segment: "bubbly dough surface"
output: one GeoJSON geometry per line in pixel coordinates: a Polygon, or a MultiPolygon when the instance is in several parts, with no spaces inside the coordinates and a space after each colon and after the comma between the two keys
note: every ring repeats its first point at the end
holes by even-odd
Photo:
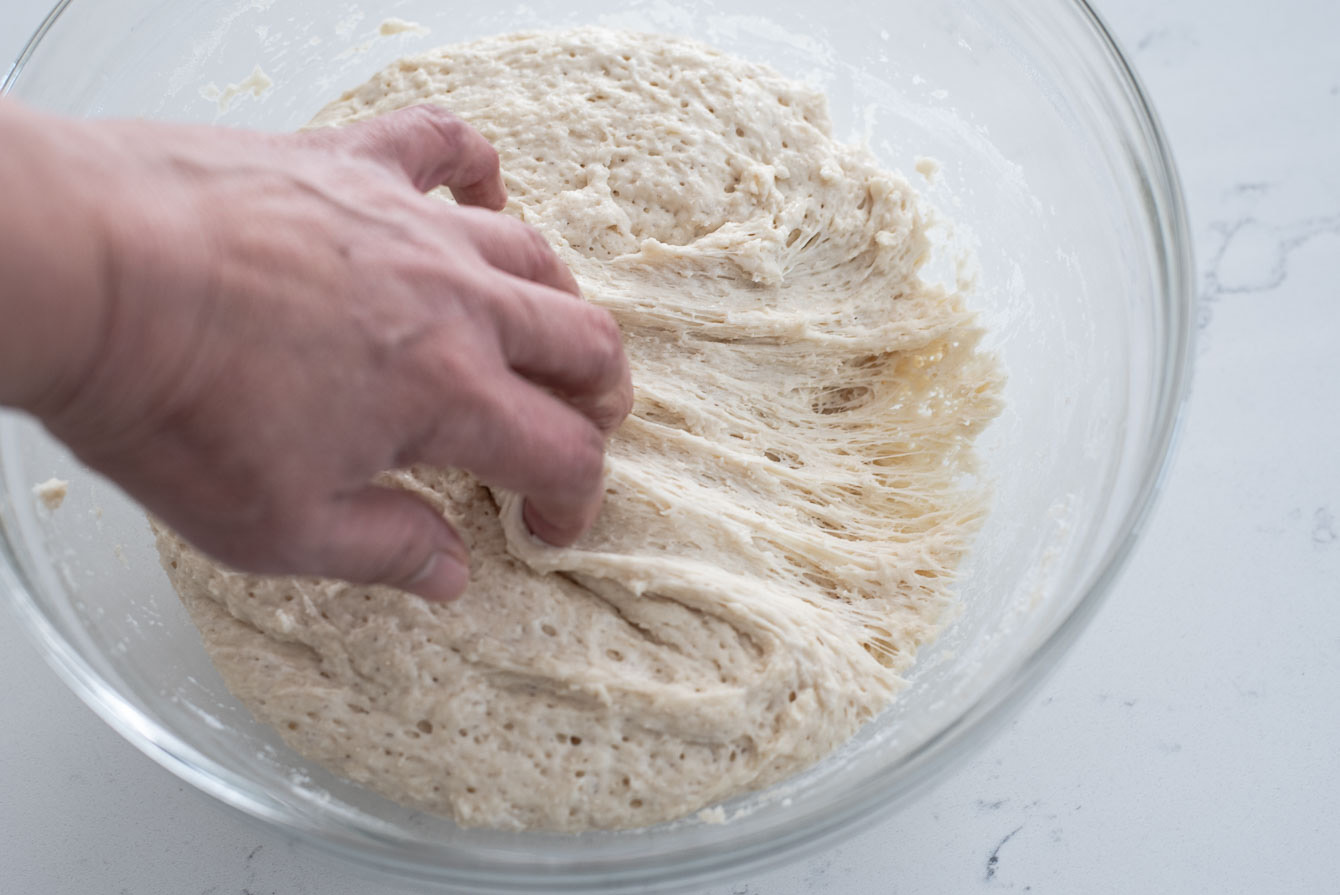
{"type": "Polygon", "coordinates": [[[635,411],[609,443],[606,506],[595,528],[572,549],[550,548],[527,535],[516,495],[487,488],[463,472],[415,468],[385,478],[421,495],[454,521],[472,550],[471,589],[458,603],[434,606],[390,589],[238,574],[206,560],[166,532],[159,533],[163,561],[231,689],[300,753],[399,802],[480,826],[562,830],[635,827],[682,816],[791,774],[820,759],[882,709],[899,689],[901,673],[952,612],[952,574],[983,511],[982,495],[962,482],[972,471],[971,439],[998,410],[999,371],[961,297],[917,278],[929,249],[923,212],[909,183],[880,169],[868,153],[831,138],[824,97],[771,71],[683,39],[592,29],[495,37],[402,60],[326,107],[312,124],[339,125],[424,101],[442,103],[479,129],[499,150],[513,214],[540,228],[575,273],[587,299],[611,310],[622,327],[636,385],[635,411]]]}

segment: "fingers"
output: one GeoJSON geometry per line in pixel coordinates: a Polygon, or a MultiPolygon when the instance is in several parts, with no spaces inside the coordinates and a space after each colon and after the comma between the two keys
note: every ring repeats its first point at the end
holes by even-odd
{"type": "Polygon", "coordinates": [[[581,294],[575,279],[539,231],[515,218],[466,210],[464,214],[470,229],[471,241],[484,259],[492,266],[507,273],[577,296],[581,294]]]}
{"type": "Polygon", "coordinates": [[[477,371],[474,394],[462,394],[455,415],[443,421],[432,437],[419,444],[410,460],[466,469],[486,483],[519,492],[526,497],[526,520],[533,534],[554,545],[569,546],[594,522],[602,500],[604,436],[599,429],[576,409],[505,369],[477,371]]]}
{"type": "Polygon", "coordinates": [[[441,185],[448,186],[459,204],[501,210],[506,203],[507,195],[501,174],[497,152],[480,133],[452,113],[430,103],[403,109],[340,129],[340,136],[353,141],[362,154],[399,169],[421,193],[441,185]]]}
{"type": "Polygon", "coordinates": [[[537,230],[513,218],[479,212],[469,215],[470,238],[484,259],[505,276],[493,281],[492,303],[504,355],[511,367],[523,376],[558,392],[606,433],[613,432],[631,409],[633,397],[629,368],[618,327],[608,312],[577,298],[581,293],[571,273],[537,230]]]}
{"type": "Polygon", "coordinates": [[[308,543],[319,545],[320,556],[314,558],[318,574],[358,583],[391,585],[435,602],[455,599],[465,590],[469,575],[468,552],[457,534],[428,504],[408,493],[370,485],[327,504],[313,526],[315,530],[308,543]]]}
{"type": "Polygon", "coordinates": [[[499,286],[500,295],[493,307],[503,354],[511,368],[528,379],[553,390],[608,435],[618,427],[633,406],[633,392],[630,371],[617,324],[607,311],[558,291],[508,276],[499,286]]]}

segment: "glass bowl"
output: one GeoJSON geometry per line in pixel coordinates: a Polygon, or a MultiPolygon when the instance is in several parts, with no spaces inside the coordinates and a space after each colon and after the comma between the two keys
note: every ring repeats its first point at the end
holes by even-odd
{"type": "Polygon", "coordinates": [[[335,95],[403,54],[491,33],[591,23],[686,34],[819,85],[829,96],[837,135],[866,142],[886,166],[912,172],[919,155],[938,158],[944,169],[923,191],[955,226],[942,228],[931,276],[951,278],[957,252],[974,248],[981,282],[974,296],[1009,374],[1004,413],[979,443],[995,504],[960,580],[963,614],[920,658],[897,702],[837,753],[797,778],[727,804],[724,826],[689,820],[630,832],[557,835],[467,830],[393,805],[300,759],[229,696],[161,570],[144,516],[120,491],[81,466],[29,418],[0,416],[0,583],[21,622],[72,689],[129,741],[180,777],[231,806],[351,859],[372,874],[411,878],[469,892],[681,889],[814,849],[896,806],[983,741],[1055,663],[1094,612],[1135,541],[1164,472],[1188,378],[1193,298],[1190,246],[1178,179],[1158,124],[1131,70],[1090,6],[1078,0],[859,0],[840,7],[766,0],[595,0],[542,6],[409,0],[363,5],[315,0],[67,0],[52,11],[2,85],[14,97],[47,109],[79,116],[136,116],[292,131],[335,95]],[[49,512],[34,498],[33,485],[54,476],[71,482],[65,505],[49,512]],[[379,23],[391,16],[424,24],[432,31],[380,35],[379,23]],[[257,64],[274,84],[247,78],[257,64]]]}

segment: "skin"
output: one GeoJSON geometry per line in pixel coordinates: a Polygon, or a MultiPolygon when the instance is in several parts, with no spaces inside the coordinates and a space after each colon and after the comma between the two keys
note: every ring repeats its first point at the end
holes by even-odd
{"type": "Polygon", "coordinates": [[[632,389],[617,326],[608,314],[584,301],[570,273],[535,230],[497,212],[507,201],[496,153],[478,133],[439,107],[420,106],[345,128],[281,135],[136,122],[86,122],[46,116],[0,101],[0,195],[8,196],[0,227],[0,402],[32,413],[77,454],[202,550],[239,569],[268,574],[307,574],[393,585],[435,601],[455,598],[469,581],[467,549],[447,522],[418,497],[369,484],[376,472],[420,462],[467,469],[485,481],[526,495],[526,522],[536,536],[557,545],[571,544],[590,526],[600,509],[604,442],[632,406],[632,389]],[[456,206],[422,195],[439,184],[450,187],[456,206]]]}

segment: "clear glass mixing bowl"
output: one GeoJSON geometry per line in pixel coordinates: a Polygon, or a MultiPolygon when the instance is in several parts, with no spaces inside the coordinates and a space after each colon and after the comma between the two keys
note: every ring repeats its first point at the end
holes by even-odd
{"type": "Polygon", "coordinates": [[[120,492],[81,466],[29,419],[0,416],[0,582],[21,621],[72,688],[127,739],[180,777],[234,807],[350,858],[372,873],[417,878],[468,891],[559,891],[676,888],[811,850],[902,801],[984,739],[1076,638],[1130,550],[1164,470],[1188,377],[1193,268],[1179,183],[1157,122],[1129,67],[1092,11],[1082,0],[860,0],[840,5],[764,0],[579,0],[553,5],[296,0],[67,0],[52,13],[8,75],[3,89],[36,106],[81,116],[135,116],[292,130],[325,102],[401,54],[491,33],[589,22],[687,34],[820,85],[828,94],[838,135],[866,141],[887,166],[910,172],[921,154],[941,160],[944,172],[924,192],[952,221],[932,273],[951,277],[956,250],[974,247],[980,266],[979,305],[1009,372],[1006,410],[980,443],[995,505],[962,578],[963,617],[921,657],[897,703],[838,753],[798,778],[726,806],[733,820],[720,827],[693,820],[632,832],[570,836],[466,830],[392,805],[303,761],[229,696],[161,570],[144,517],[120,492]],[[33,498],[33,485],[53,475],[71,482],[65,506],[49,513],[33,498]],[[258,64],[275,83],[258,97],[245,92],[221,102],[258,64]],[[391,16],[423,23],[432,34],[377,35],[380,21],[391,16]]]}

